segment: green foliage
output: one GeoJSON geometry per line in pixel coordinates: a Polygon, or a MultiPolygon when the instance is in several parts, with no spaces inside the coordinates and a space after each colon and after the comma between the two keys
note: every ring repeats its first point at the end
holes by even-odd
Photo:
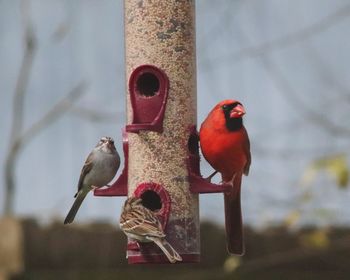
{"type": "Polygon", "coordinates": [[[231,273],[235,271],[241,264],[241,258],[237,256],[233,256],[233,255],[227,258],[224,263],[223,268],[226,273],[231,273]]]}
{"type": "Polygon", "coordinates": [[[329,236],[329,232],[326,228],[322,228],[320,229],[316,229],[310,232],[305,233],[300,235],[299,239],[302,246],[307,248],[314,249],[326,249],[328,248],[330,244],[329,236]]]}
{"type": "Polygon", "coordinates": [[[334,155],[314,160],[306,169],[302,178],[302,185],[310,185],[314,181],[316,176],[319,172],[324,171],[328,173],[329,175],[333,177],[339,187],[343,188],[347,187],[349,180],[349,169],[346,158],[346,154],[341,154],[337,155],[334,155]]]}

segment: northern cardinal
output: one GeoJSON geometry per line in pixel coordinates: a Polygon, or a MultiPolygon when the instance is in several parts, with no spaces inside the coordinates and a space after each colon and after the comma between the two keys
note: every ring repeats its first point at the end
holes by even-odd
{"type": "Polygon", "coordinates": [[[120,163],[120,158],[114,144],[114,140],[110,137],[102,137],[96,146],[89,155],[86,160],[81,172],[78,184],[78,190],[74,197],[76,198],[68,214],[64,221],[64,224],[68,224],[72,223],[79,209],[87,194],[92,190],[96,188],[104,186],[112,180],[116,173],[119,167],[120,163]]]}
{"type": "Polygon", "coordinates": [[[201,126],[199,134],[200,140],[200,146],[204,157],[216,171],[208,178],[210,178],[218,172],[221,173],[223,183],[228,183],[232,185],[232,189],[228,192],[224,194],[225,212],[225,221],[228,251],[232,254],[243,255],[244,253],[243,233],[242,218],[240,196],[242,174],[248,175],[251,162],[250,145],[248,134],[243,124],[242,118],[245,113],[245,109],[241,103],[235,100],[224,100],[216,105],[204,121],[201,126]]]}

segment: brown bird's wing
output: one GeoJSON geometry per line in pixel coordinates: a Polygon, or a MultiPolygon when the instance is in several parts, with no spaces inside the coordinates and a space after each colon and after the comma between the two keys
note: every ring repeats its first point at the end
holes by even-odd
{"type": "Polygon", "coordinates": [[[160,222],[150,210],[142,206],[138,206],[133,208],[130,212],[125,213],[125,215],[122,215],[123,219],[121,219],[120,223],[122,228],[125,232],[134,234],[142,236],[165,237],[165,235],[162,229],[160,222]]]}
{"type": "Polygon", "coordinates": [[[83,182],[85,177],[91,170],[93,166],[93,164],[92,153],[90,153],[86,160],[84,165],[81,171],[81,172],[78,184],[78,190],[74,197],[76,197],[79,192],[83,187],[83,182]]]}

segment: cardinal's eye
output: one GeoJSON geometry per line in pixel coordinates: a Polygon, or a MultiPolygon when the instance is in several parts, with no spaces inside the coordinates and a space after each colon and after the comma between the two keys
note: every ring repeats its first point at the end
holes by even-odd
{"type": "Polygon", "coordinates": [[[227,110],[229,108],[228,105],[223,105],[222,108],[223,110],[227,110]]]}

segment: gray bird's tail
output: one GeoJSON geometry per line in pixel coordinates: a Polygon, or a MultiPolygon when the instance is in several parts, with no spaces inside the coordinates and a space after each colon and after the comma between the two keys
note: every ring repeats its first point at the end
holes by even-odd
{"type": "Polygon", "coordinates": [[[155,242],[168,258],[169,262],[174,263],[177,261],[182,261],[182,259],[180,255],[177,252],[164,238],[162,239],[158,237],[147,237],[150,239],[154,242],[155,242]]]}
{"type": "Polygon", "coordinates": [[[64,224],[68,224],[72,223],[81,205],[89,191],[90,190],[85,191],[84,188],[77,193],[75,197],[76,197],[74,202],[71,208],[64,221],[64,224]]]}

